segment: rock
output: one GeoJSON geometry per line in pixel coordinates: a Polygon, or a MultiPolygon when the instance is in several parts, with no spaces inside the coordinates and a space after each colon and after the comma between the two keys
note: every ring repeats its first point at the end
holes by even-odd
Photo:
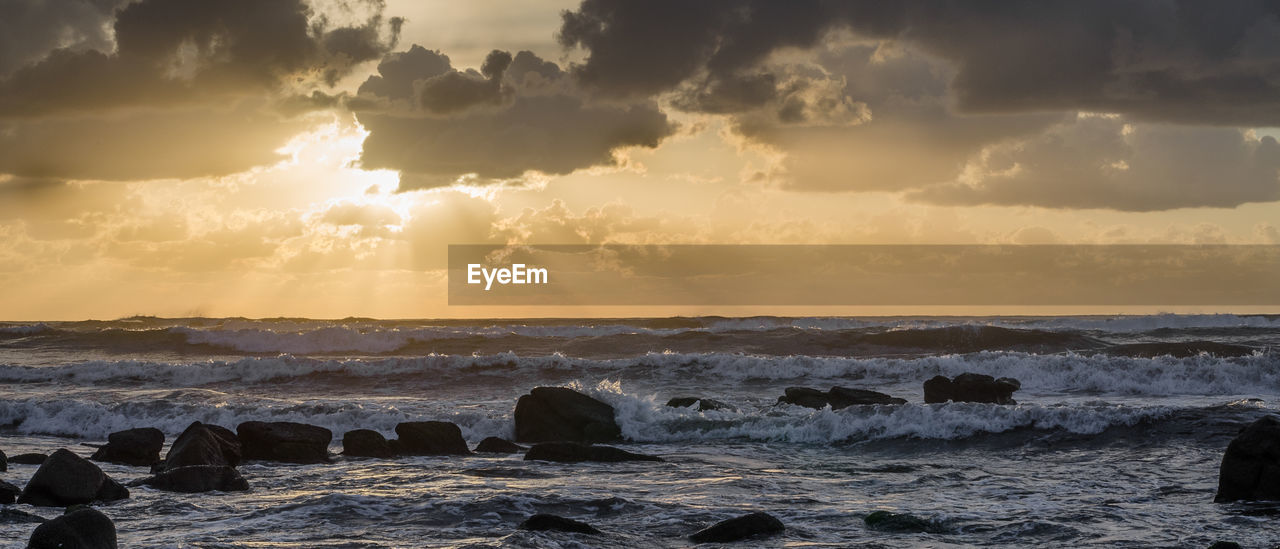
{"type": "Polygon", "coordinates": [[[968,373],[963,373],[950,380],[944,376],[936,376],[924,383],[924,395],[926,403],[943,403],[948,401],[1003,404],[1017,404],[1011,394],[1020,388],[1020,382],[1011,378],[1001,378],[997,379],[987,375],[968,373]]]}
{"type": "Polygon", "coordinates": [[[332,439],[332,432],[326,428],[294,422],[271,422],[249,421],[237,426],[236,433],[242,446],[244,460],[250,459],[304,464],[323,463],[329,460],[328,447],[332,439]]]}
{"type": "Polygon", "coordinates": [[[403,453],[411,455],[469,455],[471,452],[457,425],[450,422],[434,421],[400,422],[395,428],[403,453]]]}
{"type": "Polygon", "coordinates": [[[159,490],[186,493],[196,493],[212,491],[231,492],[248,490],[249,486],[247,482],[235,468],[223,465],[194,465],[168,469],[156,475],[130,483],[131,486],[139,485],[152,487],[159,490]]]}
{"type": "Polygon", "coordinates": [[[107,476],[93,463],[65,449],[59,449],[49,456],[31,478],[21,493],[17,503],[26,503],[39,506],[62,507],[78,504],[84,504],[96,501],[105,502],[128,498],[129,493],[127,489],[107,476]]]}
{"type": "Polygon", "coordinates": [[[0,525],[15,524],[29,524],[33,523],[38,524],[46,522],[46,519],[36,515],[15,509],[5,508],[0,508],[0,525]]]}
{"type": "Polygon", "coordinates": [[[905,513],[894,513],[882,510],[870,513],[864,520],[867,527],[881,531],[903,533],[917,533],[940,532],[939,526],[934,522],[905,513]]]}
{"type": "Polygon", "coordinates": [[[0,504],[10,504],[14,503],[21,492],[20,488],[13,484],[0,480],[0,504]]]}
{"type": "Polygon", "coordinates": [[[4,472],[7,471],[7,464],[8,462],[7,457],[3,451],[0,451],[0,472],[4,472]]]}
{"type": "Polygon", "coordinates": [[[345,433],[342,440],[343,450],[343,455],[354,457],[390,458],[396,456],[390,444],[384,436],[376,431],[368,429],[357,429],[345,433]]]}
{"type": "Polygon", "coordinates": [[[212,465],[236,467],[242,459],[242,446],[237,436],[228,429],[216,425],[206,424],[197,421],[188,426],[175,440],[159,469],[164,470],[194,465],[212,465]]]}
{"type": "Polygon", "coordinates": [[[13,464],[36,465],[42,464],[48,457],[48,455],[36,453],[25,453],[15,455],[8,458],[8,463],[13,464]]]}
{"type": "Polygon", "coordinates": [[[597,535],[602,532],[586,523],[550,514],[535,514],[521,523],[518,528],[522,530],[535,531],[554,531],[597,535]]]}
{"type": "Polygon", "coordinates": [[[715,400],[698,397],[677,397],[669,400],[665,405],[669,407],[687,408],[697,404],[698,411],[709,411],[714,410],[729,409],[729,406],[721,402],[715,400]]]}
{"type": "Polygon", "coordinates": [[[1222,502],[1264,500],[1280,500],[1280,416],[1266,415],[1255,421],[1244,429],[1229,443],[1221,463],[1218,489],[1214,502],[1222,502]]]}
{"type": "Polygon", "coordinates": [[[163,446],[165,437],[159,429],[153,428],[137,428],[111,433],[108,438],[108,444],[101,447],[89,458],[93,460],[138,466],[150,466],[160,462],[160,452],[163,446]]]}
{"type": "Polygon", "coordinates": [[[781,533],[786,529],[783,523],[773,516],[763,512],[754,512],[749,514],[726,520],[692,534],[688,538],[695,543],[728,543],[751,538],[772,536],[781,533]]]}
{"type": "Polygon", "coordinates": [[[496,437],[488,437],[484,439],[475,447],[474,451],[478,453],[493,453],[512,454],[521,452],[527,449],[504,439],[496,437]]]}
{"type": "Polygon", "coordinates": [[[1209,546],[1208,549],[1242,549],[1240,544],[1235,542],[1225,541],[1218,541],[1209,546]]]}
{"type": "Polygon", "coordinates": [[[633,453],[607,446],[600,446],[571,442],[547,442],[534,445],[524,456],[524,460],[536,460],[566,463],[587,462],[663,461],[659,457],[633,453]]]}
{"type": "Polygon", "coordinates": [[[778,399],[778,403],[787,403],[817,409],[821,409],[829,405],[834,410],[856,405],[875,405],[906,404],[906,400],[875,391],[842,387],[836,386],[825,392],[816,389],[801,387],[791,387],[784,390],[785,394],[778,399]]]}
{"type": "Polygon", "coordinates": [[[86,507],[71,510],[62,516],[47,521],[34,529],[28,542],[27,549],[117,549],[116,529],[112,521],[100,511],[86,507]]]}
{"type": "Polygon", "coordinates": [[[615,420],[613,406],[567,388],[549,387],[538,387],[518,399],[514,413],[516,442],[574,441],[579,442],[607,442],[621,440],[621,431],[615,420]]]}

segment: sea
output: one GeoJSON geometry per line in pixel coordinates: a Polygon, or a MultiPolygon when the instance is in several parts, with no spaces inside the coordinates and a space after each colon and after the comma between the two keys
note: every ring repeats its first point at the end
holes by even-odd
{"type": "MultiPolygon", "coordinates": [[[[109,321],[0,323],[0,449],[9,455],[67,448],[86,457],[115,430],[158,427],[170,441],[194,420],[234,428],[249,420],[302,422],[327,427],[334,435],[332,463],[303,465],[249,461],[238,468],[252,487],[249,492],[180,494],[135,487],[129,499],[96,506],[116,524],[121,548],[690,547],[687,535],[718,521],[755,511],[768,512],[787,526],[782,535],[740,543],[733,547],[1203,547],[1221,540],[1258,548],[1280,546],[1280,503],[1213,504],[1220,462],[1226,445],[1247,423],[1280,410],[1280,315],[1148,315],[1144,316],[965,317],[691,317],[648,319],[440,320],[180,318],[135,317],[109,321]],[[359,459],[341,457],[342,433],[367,427],[392,437],[399,421],[454,421],[471,445],[488,436],[512,438],[515,400],[538,385],[571,387],[612,405],[624,439],[614,446],[663,458],[662,462],[555,464],[509,455],[359,459]],[[923,403],[923,381],[968,372],[1018,379],[1017,404],[923,403]],[[909,402],[818,410],[776,402],[788,386],[827,389],[834,386],[876,390],[909,402]],[[589,523],[603,532],[598,535],[523,531],[517,525],[535,513],[550,513],[589,523]],[[928,525],[912,531],[885,531],[866,525],[865,516],[879,510],[914,515],[928,525]],[[668,407],[672,397],[702,397],[726,404],[719,410],[668,407]]],[[[0,521],[0,547],[23,547],[35,525],[0,521]]],[[[102,470],[121,483],[146,477],[147,468],[101,463],[102,470]]],[[[38,466],[11,464],[0,478],[22,487],[38,466]]],[[[62,509],[5,504],[4,508],[52,518],[62,509]]]]}

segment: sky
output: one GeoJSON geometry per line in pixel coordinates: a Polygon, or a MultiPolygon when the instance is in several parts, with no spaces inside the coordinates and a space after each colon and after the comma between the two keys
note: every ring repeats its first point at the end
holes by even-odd
{"type": "Polygon", "coordinates": [[[445,255],[449,244],[1280,244],[1280,3],[1263,1],[863,2],[728,0],[443,1],[275,0],[0,0],[0,318],[16,320],[107,318],[127,316],[396,317],[615,315],[721,312],[677,309],[520,309],[448,307],[445,255]]]}

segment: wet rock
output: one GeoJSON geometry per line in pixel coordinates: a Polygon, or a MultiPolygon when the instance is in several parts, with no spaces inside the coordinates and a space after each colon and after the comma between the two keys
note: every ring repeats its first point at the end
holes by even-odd
{"type": "Polygon", "coordinates": [[[834,410],[856,405],[875,405],[906,404],[906,400],[875,391],[842,387],[836,386],[825,392],[816,389],[801,387],[792,387],[785,389],[785,394],[778,399],[778,403],[785,403],[817,409],[821,409],[829,405],[834,410]]]}
{"type": "Polygon", "coordinates": [[[422,421],[420,422],[405,422],[398,424],[395,428],[403,453],[411,455],[469,455],[471,452],[457,425],[451,422],[433,421],[422,421]]]}
{"type": "Polygon", "coordinates": [[[530,448],[524,456],[524,460],[536,460],[566,463],[587,462],[663,461],[659,457],[628,452],[614,447],[592,445],[573,442],[548,442],[537,444],[530,448]]]}
{"type": "Polygon", "coordinates": [[[138,466],[150,466],[160,462],[160,454],[165,438],[162,432],[155,428],[137,428],[111,433],[108,438],[108,443],[97,450],[90,458],[92,460],[138,466]]]}
{"type": "Polygon", "coordinates": [[[512,454],[521,452],[526,450],[526,448],[501,438],[495,437],[488,437],[484,439],[475,447],[474,451],[478,453],[493,453],[512,454]]]}
{"type": "Polygon", "coordinates": [[[48,457],[48,455],[36,453],[23,453],[8,457],[8,463],[13,464],[36,465],[42,464],[48,457]]]}
{"type": "Polygon", "coordinates": [[[614,409],[610,405],[570,389],[554,387],[538,387],[518,399],[514,413],[516,442],[574,441],[579,442],[607,442],[621,439],[621,431],[615,420],[614,409]]]}
{"type": "Polygon", "coordinates": [[[669,400],[665,405],[669,407],[687,408],[696,404],[699,411],[705,411],[729,409],[729,406],[721,402],[715,400],[698,397],[677,397],[669,400]]]}
{"type": "Polygon", "coordinates": [[[141,485],[165,491],[188,493],[197,493],[213,491],[229,492],[249,490],[249,486],[247,482],[235,468],[223,465],[194,465],[169,469],[153,476],[130,483],[130,486],[141,485]]]}
{"type": "Polygon", "coordinates": [[[292,422],[272,422],[248,421],[237,426],[236,433],[242,446],[243,458],[247,460],[261,460],[304,464],[321,463],[329,461],[328,447],[332,439],[332,432],[328,429],[317,426],[292,422]]]}
{"type": "Polygon", "coordinates": [[[21,492],[20,488],[13,484],[0,480],[0,504],[10,504],[14,503],[21,492]]]}
{"type": "Polygon", "coordinates": [[[1228,445],[1220,466],[1219,485],[1214,502],[1269,500],[1280,500],[1280,416],[1268,415],[1255,421],[1244,429],[1228,445]]]}
{"type": "Polygon", "coordinates": [[[535,514],[521,523],[518,528],[522,530],[535,531],[554,531],[596,535],[602,532],[586,523],[550,514],[535,514]]]}
{"type": "Polygon", "coordinates": [[[237,436],[228,429],[216,425],[206,424],[197,421],[188,426],[174,441],[164,461],[154,470],[159,471],[194,465],[237,466],[242,458],[242,447],[237,436]]]}
{"type": "Polygon", "coordinates": [[[1209,546],[1208,549],[1242,549],[1240,544],[1235,542],[1225,541],[1218,541],[1209,546]]]}
{"type": "Polygon", "coordinates": [[[112,521],[100,511],[86,507],[70,510],[62,516],[47,521],[34,529],[28,542],[27,549],[117,549],[116,529],[112,521]]]}
{"type": "Polygon", "coordinates": [[[59,449],[49,456],[35,473],[22,491],[18,502],[40,506],[61,507],[98,501],[105,502],[128,498],[129,493],[127,489],[109,477],[93,463],[65,449],[59,449]]]}
{"type": "Polygon", "coordinates": [[[784,531],[785,527],[781,521],[769,514],[762,512],[754,512],[749,514],[726,520],[692,534],[688,538],[695,543],[726,543],[738,541],[750,538],[761,538],[776,535],[784,531]]]}
{"type": "Polygon", "coordinates": [[[924,398],[926,403],[943,403],[947,401],[1004,404],[1017,404],[1011,394],[1020,388],[1020,382],[1011,378],[995,378],[991,376],[971,373],[963,373],[950,380],[944,376],[936,376],[924,382],[924,398]]]}
{"type": "Polygon", "coordinates": [[[345,433],[342,440],[343,448],[343,455],[354,457],[390,458],[395,456],[392,446],[384,436],[377,431],[366,429],[357,429],[345,433]]]}
{"type": "Polygon", "coordinates": [[[15,509],[7,508],[0,508],[0,525],[17,524],[39,524],[47,521],[44,518],[36,515],[15,509]]]}
{"type": "Polygon", "coordinates": [[[7,456],[5,454],[1,449],[0,452],[0,472],[5,472],[8,468],[7,464],[8,464],[7,456]]]}
{"type": "Polygon", "coordinates": [[[902,533],[927,533],[940,531],[939,526],[932,521],[904,513],[896,513],[880,510],[871,513],[863,519],[868,528],[880,531],[902,533]]]}

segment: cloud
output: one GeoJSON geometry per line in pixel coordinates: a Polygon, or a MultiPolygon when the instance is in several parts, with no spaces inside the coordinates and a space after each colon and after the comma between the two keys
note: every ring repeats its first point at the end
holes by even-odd
{"type": "Polygon", "coordinates": [[[6,0],[0,7],[0,78],[18,68],[41,59],[51,50],[62,48],[74,51],[94,50],[108,51],[112,48],[111,21],[114,9],[129,0],[6,0]]]}
{"type": "Polygon", "coordinates": [[[615,165],[614,150],[625,147],[655,147],[676,128],[652,102],[593,102],[569,83],[557,66],[525,51],[514,56],[498,50],[490,53],[479,73],[453,70],[447,56],[415,45],[405,52],[391,54],[379,64],[378,75],[372,76],[360,87],[358,98],[349,104],[368,133],[359,162],[364,169],[392,169],[401,171],[401,190],[447,186],[469,175],[485,180],[517,179],[530,172],[560,176],[586,167],[615,165]]]}

